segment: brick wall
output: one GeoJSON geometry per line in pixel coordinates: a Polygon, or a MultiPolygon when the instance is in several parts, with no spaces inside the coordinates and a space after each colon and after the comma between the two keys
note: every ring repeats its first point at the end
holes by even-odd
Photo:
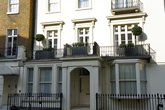
{"type": "Polygon", "coordinates": [[[19,0],[19,13],[17,14],[7,14],[8,6],[8,0],[1,0],[0,5],[0,43],[1,41],[0,46],[2,48],[6,47],[5,46],[6,39],[6,35],[7,29],[18,29],[18,45],[22,45],[26,47],[28,53],[27,54],[29,58],[31,56],[31,52],[32,34],[32,18],[33,4],[33,0],[19,0]]]}

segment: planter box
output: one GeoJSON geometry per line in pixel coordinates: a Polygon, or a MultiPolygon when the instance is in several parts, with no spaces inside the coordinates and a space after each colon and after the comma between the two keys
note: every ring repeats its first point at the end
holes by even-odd
{"type": "Polygon", "coordinates": [[[133,47],[129,47],[125,48],[125,55],[128,56],[143,56],[148,54],[142,45],[137,45],[133,47]]]}
{"type": "Polygon", "coordinates": [[[87,46],[82,46],[78,47],[74,47],[70,48],[72,49],[72,55],[88,55],[88,50],[87,46]]]}
{"type": "Polygon", "coordinates": [[[36,51],[35,55],[35,59],[51,59],[55,58],[54,51],[43,50],[40,50],[36,51]]]}
{"type": "Polygon", "coordinates": [[[125,56],[125,52],[126,48],[118,48],[118,52],[119,56],[125,56]]]}

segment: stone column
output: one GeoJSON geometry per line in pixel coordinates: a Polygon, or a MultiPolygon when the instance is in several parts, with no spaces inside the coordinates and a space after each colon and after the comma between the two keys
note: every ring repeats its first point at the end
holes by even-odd
{"type": "Polygon", "coordinates": [[[96,110],[96,93],[99,93],[99,67],[97,66],[92,66],[94,67],[90,67],[90,110],[96,110]]]}

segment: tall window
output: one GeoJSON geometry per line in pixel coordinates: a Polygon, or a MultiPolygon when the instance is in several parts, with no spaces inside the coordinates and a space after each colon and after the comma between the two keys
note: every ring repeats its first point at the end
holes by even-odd
{"type": "Polygon", "coordinates": [[[62,93],[62,67],[58,67],[57,69],[58,77],[58,93],[62,93]]]}
{"type": "Polygon", "coordinates": [[[90,8],[90,0],[78,0],[78,8],[90,8]]]}
{"type": "Polygon", "coordinates": [[[19,0],[9,0],[8,8],[8,12],[11,13],[18,13],[19,9],[19,0]]]}
{"type": "Polygon", "coordinates": [[[48,12],[56,12],[60,11],[60,0],[48,0],[48,12]]]}
{"type": "Polygon", "coordinates": [[[7,48],[6,55],[9,56],[15,56],[17,51],[17,29],[8,29],[7,32],[7,48]]]}
{"type": "Polygon", "coordinates": [[[134,43],[135,41],[135,39],[134,38],[131,30],[133,26],[132,24],[126,24],[124,25],[115,25],[114,28],[114,42],[115,46],[119,46],[121,44],[125,44],[134,43]]]}
{"type": "Polygon", "coordinates": [[[47,33],[48,43],[48,47],[51,48],[57,49],[58,37],[58,30],[48,30],[47,33]]]}
{"type": "Polygon", "coordinates": [[[78,38],[79,42],[89,43],[89,27],[85,27],[87,28],[79,28],[78,31],[78,38]]]}
{"type": "MultiPolygon", "coordinates": [[[[130,0],[115,0],[115,8],[128,8],[133,6],[133,3],[137,3],[136,1],[130,0]]],[[[138,4],[136,4],[136,5],[137,5],[138,4]]]]}
{"type": "Polygon", "coordinates": [[[27,72],[28,70],[27,74],[28,72],[27,78],[28,76],[27,83],[27,91],[28,93],[32,93],[33,91],[33,73],[34,69],[32,68],[28,68],[27,72]]]}
{"type": "Polygon", "coordinates": [[[111,89],[113,94],[145,94],[147,90],[146,89],[146,75],[145,64],[137,63],[120,63],[116,64],[112,66],[111,83],[111,89]]]}
{"type": "Polygon", "coordinates": [[[41,70],[40,71],[39,86],[39,92],[42,93],[51,93],[52,85],[52,68],[50,67],[43,67],[39,69],[41,70]]]}

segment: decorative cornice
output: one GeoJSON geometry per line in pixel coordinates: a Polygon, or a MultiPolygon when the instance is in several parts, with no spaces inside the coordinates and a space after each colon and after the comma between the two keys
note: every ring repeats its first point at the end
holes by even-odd
{"type": "Polygon", "coordinates": [[[73,23],[77,23],[90,22],[96,22],[97,21],[96,18],[85,18],[83,19],[76,19],[72,20],[73,23]]]}
{"type": "Polygon", "coordinates": [[[107,19],[111,21],[112,20],[123,19],[134,18],[145,17],[149,16],[145,13],[136,13],[134,14],[127,14],[119,15],[111,16],[107,16],[107,19]]]}
{"type": "Polygon", "coordinates": [[[44,27],[45,26],[58,25],[63,25],[65,23],[62,21],[53,21],[49,22],[43,22],[41,23],[44,27]]]}

